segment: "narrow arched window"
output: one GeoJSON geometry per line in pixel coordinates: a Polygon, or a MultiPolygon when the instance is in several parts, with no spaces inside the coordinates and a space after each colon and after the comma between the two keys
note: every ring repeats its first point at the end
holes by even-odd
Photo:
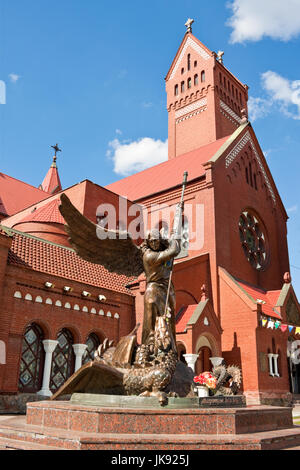
{"type": "Polygon", "coordinates": [[[20,364],[19,386],[19,390],[23,392],[31,393],[39,391],[42,385],[43,368],[44,364],[44,350],[43,343],[44,335],[42,330],[39,325],[33,323],[26,328],[22,344],[22,354],[20,364]]]}
{"type": "Polygon", "coordinates": [[[191,56],[192,55],[188,54],[187,59],[187,70],[189,71],[191,67],[191,56]]]}
{"type": "Polygon", "coordinates": [[[187,83],[187,87],[190,88],[191,88],[192,84],[192,82],[191,78],[188,78],[187,83]]]}
{"type": "Polygon", "coordinates": [[[252,169],[252,165],[250,161],[249,165],[249,169],[250,183],[251,187],[253,187],[253,178],[252,169]]]}
{"type": "Polygon", "coordinates": [[[95,333],[91,333],[86,340],[87,348],[83,356],[82,364],[89,362],[94,360],[94,355],[96,351],[100,344],[100,341],[98,337],[95,333]]]}
{"type": "Polygon", "coordinates": [[[58,343],[53,353],[52,362],[51,374],[50,381],[50,390],[54,391],[58,390],[69,377],[73,374],[74,370],[74,363],[73,338],[72,334],[69,330],[64,328],[58,334],[57,339],[58,343]]]}
{"type": "Polygon", "coordinates": [[[277,361],[278,375],[281,376],[282,376],[282,356],[281,351],[279,348],[277,353],[278,355],[277,361]]]}
{"type": "Polygon", "coordinates": [[[219,74],[219,79],[221,85],[222,83],[222,76],[220,72],[219,74]]]}
{"type": "Polygon", "coordinates": [[[197,66],[197,60],[195,60],[194,63],[194,68],[198,67],[197,66]]]}
{"type": "Polygon", "coordinates": [[[254,186],[257,191],[257,177],[255,172],[254,174],[254,186]]]}
{"type": "Polygon", "coordinates": [[[176,84],[174,88],[174,95],[177,96],[178,94],[178,84],[176,84]]]}
{"type": "Polygon", "coordinates": [[[201,82],[205,82],[205,71],[202,71],[201,74],[201,82]]]}
{"type": "Polygon", "coordinates": [[[184,81],[182,81],[181,84],[181,92],[184,92],[185,87],[184,86],[184,81]]]}
{"type": "Polygon", "coordinates": [[[197,73],[194,77],[194,85],[198,85],[198,75],[197,73]]]}

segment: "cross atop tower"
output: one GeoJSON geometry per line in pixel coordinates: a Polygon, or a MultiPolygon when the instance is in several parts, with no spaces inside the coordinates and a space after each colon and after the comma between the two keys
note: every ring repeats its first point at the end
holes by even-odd
{"type": "Polygon", "coordinates": [[[192,32],[192,24],[194,23],[194,19],[192,19],[188,18],[188,19],[185,24],[185,25],[187,29],[188,30],[185,32],[189,33],[187,32],[192,32]]]}
{"type": "Polygon", "coordinates": [[[55,151],[55,155],[53,157],[53,164],[56,164],[57,152],[61,152],[62,150],[59,148],[57,142],[55,146],[51,146],[54,150],[55,151]]]}

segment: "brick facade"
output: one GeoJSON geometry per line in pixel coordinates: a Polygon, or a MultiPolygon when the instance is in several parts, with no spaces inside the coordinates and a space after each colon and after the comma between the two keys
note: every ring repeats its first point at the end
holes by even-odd
{"type": "MultiPolygon", "coordinates": [[[[287,343],[299,339],[296,328],[300,325],[300,308],[288,276],[289,264],[287,241],[287,215],[254,132],[247,118],[248,87],[231,74],[215,55],[188,32],[182,42],[166,77],[167,104],[169,123],[169,161],[114,183],[104,188],[88,180],[64,190],[78,210],[95,223],[98,204],[109,203],[115,207],[117,222],[129,223],[133,217],[121,221],[120,204],[140,203],[148,214],[148,227],[167,221],[170,230],[172,221],[168,214],[180,200],[183,170],[190,172],[185,195],[185,215],[188,221],[189,249],[174,265],[173,280],[176,293],[177,337],[179,353],[205,354],[206,359],[196,363],[196,373],[200,370],[209,355],[225,357],[227,364],[238,364],[242,369],[243,380],[242,389],[249,403],[287,403],[297,384],[292,375],[300,377],[299,366],[292,367],[287,355],[287,343]],[[255,217],[253,229],[242,230],[240,223],[247,217],[255,217]],[[271,375],[269,354],[277,356],[278,373],[271,375]],[[276,327],[266,327],[268,320],[277,321],[276,327]],[[161,204],[167,209],[160,213],[161,204]],[[255,255],[250,251],[256,247],[255,255]]],[[[136,323],[142,323],[145,282],[143,274],[137,279],[118,277],[90,264],[86,265],[70,250],[62,223],[52,215],[49,220],[41,220],[58,202],[60,193],[43,198],[39,192],[35,203],[30,203],[3,220],[2,224],[10,229],[0,234],[0,340],[6,344],[6,364],[0,364],[0,394],[17,394],[23,336],[27,326],[34,323],[41,327],[45,339],[55,340],[63,327],[71,332],[74,344],[84,344],[90,333],[96,334],[101,342],[106,337],[117,340],[131,331],[136,323]],[[22,236],[27,238],[25,244],[15,242],[22,236]],[[54,288],[45,288],[45,282],[53,282],[54,288]],[[92,294],[87,298],[81,297],[84,290],[92,294]],[[106,297],[105,303],[98,300],[100,293],[106,297]],[[62,291],[66,285],[72,289],[69,293],[62,291]]]]}

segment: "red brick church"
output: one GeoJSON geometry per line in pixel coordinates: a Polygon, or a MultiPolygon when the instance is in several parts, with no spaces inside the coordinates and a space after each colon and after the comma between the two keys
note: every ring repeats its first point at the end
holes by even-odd
{"type": "Polygon", "coordinates": [[[300,394],[300,366],[295,363],[290,345],[300,338],[300,308],[290,280],[287,240],[287,214],[251,124],[247,118],[248,88],[223,65],[222,55],[211,51],[194,36],[189,26],[165,79],[167,96],[169,153],[167,161],[104,187],[87,180],[66,189],[62,189],[56,162],[56,147],[53,162],[39,189],[0,172],[0,391],[0,408],[10,407],[23,397],[51,396],[71,374],[92,357],[95,350],[105,337],[116,341],[131,331],[143,315],[144,278],[130,279],[80,259],[69,245],[62,217],[58,209],[60,195],[63,191],[83,214],[95,222],[97,207],[102,203],[112,203],[118,212],[121,200],[130,207],[134,202],[143,205],[151,215],[159,217],[159,228],[169,228],[167,222],[157,214],[159,204],[172,210],[180,199],[182,174],[187,170],[189,174],[184,203],[190,210],[184,217],[182,250],[175,263],[173,278],[176,292],[176,325],[179,356],[199,372],[211,369],[210,357],[222,357],[229,363],[241,365],[243,377],[243,391],[249,403],[287,403],[294,394],[300,394]]]}

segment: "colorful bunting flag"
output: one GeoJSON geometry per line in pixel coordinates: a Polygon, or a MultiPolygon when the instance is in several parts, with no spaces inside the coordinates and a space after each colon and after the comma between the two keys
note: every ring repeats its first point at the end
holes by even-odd
{"type": "Polygon", "coordinates": [[[296,326],[285,324],[280,322],[280,320],[273,320],[270,317],[266,319],[266,318],[261,317],[261,324],[264,328],[267,324],[267,328],[274,329],[279,329],[283,332],[286,332],[287,330],[291,333],[295,327],[295,331],[294,334],[299,334],[300,336],[300,326],[294,327],[296,326]]]}

